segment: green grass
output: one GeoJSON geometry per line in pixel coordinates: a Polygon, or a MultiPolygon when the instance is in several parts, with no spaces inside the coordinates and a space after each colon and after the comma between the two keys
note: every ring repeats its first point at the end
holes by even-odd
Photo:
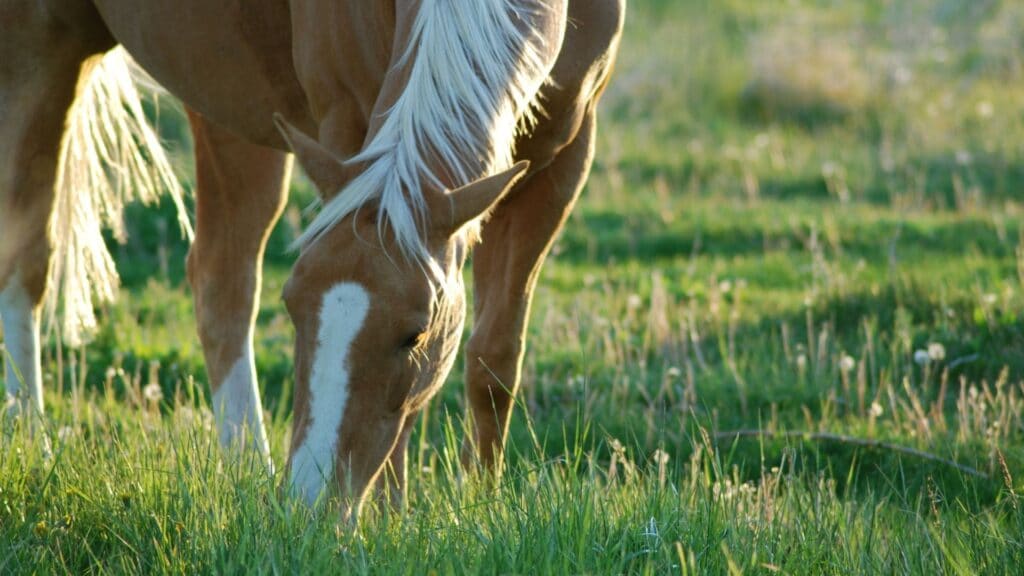
{"type": "MultiPolygon", "coordinates": [[[[89,347],[73,352],[51,343],[46,352],[48,425],[54,453],[50,460],[17,424],[5,430],[0,450],[0,573],[448,573],[1013,574],[1024,558],[1024,294],[1024,39],[1024,9],[1011,1],[909,0],[895,2],[635,0],[632,4],[617,75],[603,102],[598,157],[587,191],[544,271],[535,303],[521,396],[512,427],[507,470],[498,484],[458,472],[463,406],[461,365],[428,410],[412,441],[408,506],[401,514],[369,509],[357,531],[340,528],[333,512],[314,513],[288,501],[254,463],[224,457],[214,442],[205,373],[183,272],[184,243],[175,236],[169,207],[130,209],[127,245],[112,247],[126,287],[119,304],[102,311],[103,328],[89,347]],[[943,358],[915,363],[915,353],[940,346],[943,358]]],[[[301,227],[311,187],[297,178],[288,212],[271,239],[256,351],[275,461],[285,462],[292,386],[292,330],[279,296],[293,257],[285,248],[301,227]]],[[[181,115],[164,101],[160,117],[163,134],[177,144],[183,175],[190,165],[181,115]]]]}

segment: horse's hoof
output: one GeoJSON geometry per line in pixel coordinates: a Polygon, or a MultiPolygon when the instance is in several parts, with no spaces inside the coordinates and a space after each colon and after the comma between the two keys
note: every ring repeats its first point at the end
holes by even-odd
{"type": "Polygon", "coordinates": [[[42,417],[27,419],[31,409],[13,395],[7,394],[0,412],[0,423],[4,432],[10,434],[22,426],[25,430],[30,441],[38,441],[44,459],[49,460],[53,456],[52,444],[43,424],[42,417]]]}

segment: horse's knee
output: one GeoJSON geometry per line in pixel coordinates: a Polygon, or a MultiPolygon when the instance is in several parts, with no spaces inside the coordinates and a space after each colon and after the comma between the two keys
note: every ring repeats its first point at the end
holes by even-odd
{"type": "Polygon", "coordinates": [[[253,297],[255,293],[258,261],[252,258],[242,258],[198,237],[186,257],[186,276],[198,308],[214,307],[228,313],[250,309],[253,303],[253,297]]]}
{"type": "Polygon", "coordinates": [[[249,338],[256,302],[254,272],[246,268],[232,269],[212,252],[206,252],[199,243],[193,245],[186,260],[186,273],[192,291],[197,333],[206,353],[208,366],[213,363],[217,372],[228,369],[244,351],[244,347],[249,338]]]}
{"type": "Polygon", "coordinates": [[[28,234],[18,230],[15,222],[9,227],[7,221],[0,221],[0,230],[4,230],[5,234],[0,250],[0,291],[13,281],[17,281],[24,292],[35,306],[42,301],[46,291],[54,245],[52,238],[45,232],[45,225],[39,230],[28,234]],[[13,233],[7,235],[8,229],[13,233]]]}
{"type": "Polygon", "coordinates": [[[46,293],[51,263],[51,258],[53,251],[52,242],[48,239],[40,241],[39,245],[29,252],[28,257],[22,260],[17,269],[24,288],[29,297],[36,306],[40,305],[46,293]]]}
{"type": "Polygon", "coordinates": [[[238,302],[228,298],[220,298],[217,293],[218,289],[208,284],[194,292],[195,312],[198,334],[203,344],[207,346],[232,346],[244,340],[248,334],[250,327],[251,306],[244,301],[238,302]]]}
{"type": "Polygon", "coordinates": [[[518,340],[486,332],[475,331],[466,346],[466,383],[472,401],[494,402],[497,408],[505,407],[510,402],[516,385],[516,370],[519,354],[518,340]]]}
{"type": "Polygon", "coordinates": [[[211,285],[211,274],[204,269],[198,245],[193,243],[186,258],[186,278],[192,293],[196,316],[199,323],[198,327],[201,336],[207,331],[204,326],[206,318],[210,317],[209,310],[211,304],[209,296],[216,293],[216,287],[211,285]]]}

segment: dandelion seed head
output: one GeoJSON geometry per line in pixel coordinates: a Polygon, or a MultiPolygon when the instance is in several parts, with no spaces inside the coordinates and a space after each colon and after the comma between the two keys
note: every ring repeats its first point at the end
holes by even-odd
{"type": "Polygon", "coordinates": [[[848,373],[856,367],[856,360],[852,356],[848,355],[844,355],[840,361],[840,368],[843,373],[848,373]]]}
{"type": "Polygon", "coordinates": [[[163,399],[163,393],[159,384],[155,383],[147,384],[143,389],[143,395],[145,399],[151,402],[158,402],[163,399]]]}

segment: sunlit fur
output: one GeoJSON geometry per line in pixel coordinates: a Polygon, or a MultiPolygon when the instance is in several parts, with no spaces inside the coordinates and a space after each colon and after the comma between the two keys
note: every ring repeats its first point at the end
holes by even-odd
{"type": "Polygon", "coordinates": [[[380,199],[379,226],[390,228],[405,256],[429,266],[431,259],[421,236],[427,217],[423,188],[443,190],[447,180],[454,188],[511,166],[514,139],[520,122],[530,113],[532,103],[549,70],[541,52],[543,40],[528,24],[532,15],[545,9],[540,0],[424,0],[421,4],[403,62],[411,63],[408,84],[372,141],[350,162],[367,164],[365,171],[325,205],[317,217],[296,242],[301,245],[313,240],[369,201],[380,199]]]}
{"type": "Polygon", "coordinates": [[[58,165],[55,206],[52,221],[55,248],[45,309],[52,322],[58,309],[62,311],[61,333],[66,342],[75,346],[88,338],[97,326],[92,302],[112,302],[116,295],[119,279],[114,263],[103,240],[102,229],[107,226],[118,240],[124,240],[123,211],[125,205],[134,200],[152,202],[165,190],[178,208],[180,226],[190,238],[191,232],[183,202],[183,194],[158,138],[148,123],[134,83],[128,56],[122,48],[116,48],[91,63],[92,67],[82,75],[76,99],[69,113],[58,165]]]}

